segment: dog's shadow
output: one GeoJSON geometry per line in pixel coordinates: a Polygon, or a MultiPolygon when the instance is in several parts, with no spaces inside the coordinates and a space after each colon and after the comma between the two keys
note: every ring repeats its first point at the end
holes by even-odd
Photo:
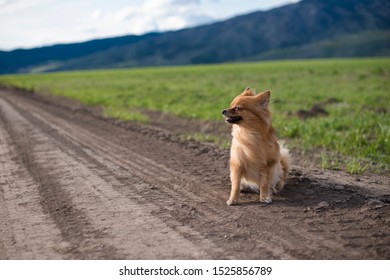
{"type": "MultiPolygon", "coordinates": [[[[281,192],[273,196],[273,202],[269,204],[259,202],[259,193],[245,191],[240,193],[240,200],[237,206],[242,207],[251,207],[255,206],[268,207],[286,207],[316,209],[321,210],[325,209],[350,208],[360,208],[366,203],[368,196],[359,191],[359,187],[351,185],[341,185],[309,178],[304,176],[296,176],[292,175],[281,192]]],[[[378,200],[390,205],[389,201],[389,197],[379,197],[378,200]]]]}

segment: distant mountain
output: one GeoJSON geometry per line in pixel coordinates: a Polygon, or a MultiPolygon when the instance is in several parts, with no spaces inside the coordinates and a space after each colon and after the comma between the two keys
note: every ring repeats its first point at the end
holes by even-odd
{"type": "Polygon", "coordinates": [[[0,73],[27,72],[31,69],[39,66],[43,68],[46,67],[50,68],[49,65],[53,64],[60,65],[64,62],[69,60],[76,59],[96,53],[106,51],[110,49],[133,44],[146,39],[159,35],[159,33],[149,33],[149,34],[138,36],[131,35],[112,38],[94,40],[81,43],[65,44],[29,49],[19,49],[7,52],[5,51],[0,51],[0,73]]]}
{"type": "Polygon", "coordinates": [[[81,43],[7,52],[0,52],[0,73],[32,72],[125,67],[161,65],[175,65],[273,59],[332,57],[390,56],[390,1],[386,0],[304,0],[298,3],[288,5],[265,12],[257,12],[240,16],[218,23],[172,32],[146,34],[142,36],[128,36],[92,41],[81,43]]]}
{"type": "Polygon", "coordinates": [[[378,57],[390,57],[390,31],[371,31],[367,32],[363,32],[355,34],[349,34],[332,39],[288,48],[277,49],[273,49],[256,56],[246,59],[247,61],[260,60],[287,59],[323,58],[352,57],[367,57],[371,56],[378,57]]]}

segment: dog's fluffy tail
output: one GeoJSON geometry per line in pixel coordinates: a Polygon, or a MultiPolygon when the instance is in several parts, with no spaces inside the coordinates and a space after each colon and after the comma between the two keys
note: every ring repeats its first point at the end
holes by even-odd
{"type": "Polygon", "coordinates": [[[291,156],[289,151],[285,145],[285,141],[278,141],[278,143],[280,147],[281,160],[280,162],[282,171],[280,175],[279,180],[274,189],[276,193],[281,191],[287,179],[288,174],[290,170],[291,160],[291,156]]]}
{"type": "Polygon", "coordinates": [[[290,170],[291,161],[291,157],[290,153],[288,149],[285,145],[285,142],[283,141],[278,141],[280,148],[281,159],[281,163],[284,175],[284,182],[287,177],[288,173],[290,170]]]}

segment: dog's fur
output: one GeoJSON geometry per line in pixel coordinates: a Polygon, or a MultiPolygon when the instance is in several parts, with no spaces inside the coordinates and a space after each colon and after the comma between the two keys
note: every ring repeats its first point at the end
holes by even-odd
{"type": "Polygon", "coordinates": [[[226,204],[230,205],[237,204],[240,191],[248,186],[254,186],[258,188],[260,192],[260,202],[270,203],[272,200],[272,193],[280,192],[285,183],[289,170],[290,155],[288,149],[284,146],[283,142],[278,141],[275,131],[272,125],[271,114],[269,107],[270,99],[270,90],[256,95],[250,88],[246,88],[245,91],[234,99],[229,108],[222,111],[226,122],[233,124],[232,133],[233,137],[230,154],[230,177],[232,185],[230,197],[226,204]]]}

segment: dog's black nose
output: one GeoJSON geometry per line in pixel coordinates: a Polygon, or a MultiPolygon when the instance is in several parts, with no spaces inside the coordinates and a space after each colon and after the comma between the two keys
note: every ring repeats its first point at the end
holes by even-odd
{"type": "Polygon", "coordinates": [[[222,112],[222,115],[225,116],[226,116],[227,110],[225,108],[222,112]]]}

